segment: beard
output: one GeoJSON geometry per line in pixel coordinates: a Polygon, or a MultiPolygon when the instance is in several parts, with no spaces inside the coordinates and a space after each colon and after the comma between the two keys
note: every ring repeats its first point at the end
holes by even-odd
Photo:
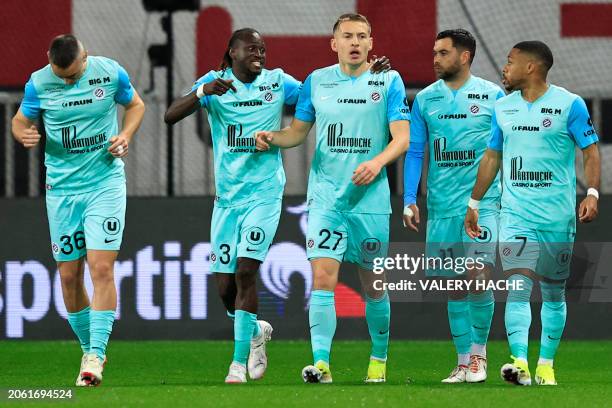
{"type": "Polygon", "coordinates": [[[448,81],[452,80],[456,78],[458,73],[461,71],[461,67],[458,61],[457,62],[445,70],[440,71],[438,74],[439,79],[443,80],[448,81]]]}
{"type": "Polygon", "coordinates": [[[505,90],[509,92],[514,92],[512,91],[516,90],[516,84],[514,84],[510,82],[504,77],[502,77],[502,85],[504,86],[505,90]]]}

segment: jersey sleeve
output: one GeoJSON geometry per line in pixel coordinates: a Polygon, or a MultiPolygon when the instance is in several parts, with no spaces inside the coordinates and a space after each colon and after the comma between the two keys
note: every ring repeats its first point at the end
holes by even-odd
{"type": "Polygon", "coordinates": [[[123,105],[127,105],[131,102],[134,95],[134,89],[130,81],[129,76],[127,72],[123,67],[119,65],[118,68],[118,81],[117,90],[115,94],[114,100],[118,103],[123,105]]]}
{"type": "Polygon", "coordinates": [[[418,97],[414,99],[411,115],[410,130],[410,137],[411,143],[413,142],[426,143],[428,139],[428,134],[427,125],[423,119],[420,109],[418,97]]]}
{"type": "Polygon", "coordinates": [[[299,94],[299,96],[294,117],[299,120],[310,123],[315,122],[315,110],[311,98],[311,80],[312,74],[307,77],[304,83],[299,94]]]}
{"type": "Polygon", "coordinates": [[[503,135],[502,131],[497,122],[496,115],[494,111],[491,120],[491,124],[490,139],[488,144],[488,148],[498,151],[503,151],[503,135]]]}
{"type": "Polygon", "coordinates": [[[35,88],[31,78],[30,78],[25,86],[24,97],[20,107],[21,111],[27,118],[31,120],[35,120],[39,117],[41,109],[40,106],[40,100],[38,96],[35,88]]]}
{"type": "MultiPolygon", "coordinates": [[[[213,81],[217,76],[215,72],[216,71],[209,71],[208,73],[201,77],[197,80],[196,81],[192,87],[190,92],[192,92],[196,91],[198,87],[202,84],[208,83],[213,81]]],[[[204,97],[200,98],[200,105],[204,107],[208,107],[210,100],[211,96],[209,95],[205,95],[204,97]]]]}
{"type": "Polygon", "coordinates": [[[421,176],[425,145],[427,141],[428,137],[426,124],[422,118],[418,101],[418,98],[415,98],[412,109],[410,127],[410,146],[406,154],[404,164],[404,206],[416,203],[416,199],[418,186],[421,176]]]}
{"type": "Polygon", "coordinates": [[[405,87],[401,78],[398,73],[392,80],[387,95],[387,110],[388,122],[391,122],[401,120],[410,120],[411,116],[405,91],[405,87]]]}
{"type": "Polygon", "coordinates": [[[581,97],[577,97],[572,104],[569,115],[567,125],[568,131],[571,136],[579,147],[583,149],[594,143],[597,143],[599,139],[594,128],[585,102],[581,97]]]}
{"type": "Polygon", "coordinates": [[[288,105],[295,105],[298,101],[302,84],[301,82],[297,80],[289,74],[283,73],[283,80],[284,92],[285,98],[284,103],[288,105]]]}
{"type": "Polygon", "coordinates": [[[404,206],[416,203],[417,192],[418,186],[421,176],[424,153],[425,143],[421,142],[411,141],[410,146],[405,156],[404,169],[404,206]]]}

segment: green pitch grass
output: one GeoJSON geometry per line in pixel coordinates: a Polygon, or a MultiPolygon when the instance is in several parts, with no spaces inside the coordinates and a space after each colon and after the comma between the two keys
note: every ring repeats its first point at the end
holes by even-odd
{"type": "MultiPolygon", "coordinates": [[[[310,344],[303,341],[272,341],[268,347],[270,365],[264,379],[243,385],[224,385],[223,381],[231,358],[232,346],[230,342],[112,341],[109,350],[109,362],[104,373],[104,383],[98,388],[75,389],[74,400],[60,405],[74,407],[119,407],[128,406],[161,407],[201,406],[222,407],[309,407],[326,408],[330,406],[361,407],[452,407],[456,406],[485,407],[496,405],[523,407],[584,407],[612,405],[612,389],[610,378],[612,341],[585,342],[571,341],[562,342],[556,365],[558,387],[521,387],[505,384],[499,377],[499,367],[509,359],[505,342],[492,342],[489,346],[489,380],[483,384],[446,385],[439,382],[450,372],[455,360],[451,342],[391,341],[387,384],[364,385],[362,381],[366,374],[369,342],[334,342],[332,357],[333,385],[304,384],[300,376],[301,368],[311,362],[310,344]]],[[[0,401],[6,402],[7,388],[64,388],[73,387],[80,361],[80,351],[75,342],[61,341],[45,342],[1,341],[0,349],[0,401]]],[[[537,344],[531,344],[530,366],[533,377],[537,356],[537,344]]],[[[7,406],[17,406],[23,403],[10,402],[7,406]]],[[[29,405],[41,406],[40,402],[29,405]]]]}

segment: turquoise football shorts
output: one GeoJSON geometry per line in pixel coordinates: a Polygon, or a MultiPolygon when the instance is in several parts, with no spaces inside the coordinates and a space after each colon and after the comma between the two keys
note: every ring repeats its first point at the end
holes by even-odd
{"type": "Polygon", "coordinates": [[[438,263],[429,261],[425,272],[428,277],[447,277],[451,278],[464,276],[466,271],[465,264],[468,259],[477,260],[479,257],[481,264],[495,265],[498,239],[498,228],[499,212],[495,210],[481,209],[478,222],[481,229],[481,235],[475,239],[470,238],[465,231],[464,224],[464,216],[458,216],[438,219],[428,220],[426,236],[426,258],[438,258],[438,263]],[[454,268],[444,268],[446,262],[448,266],[451,258],[454,268]]]}
{"type": "Polygon", "coordinates": [[[341,262],[347,262],[354,263],[367,270],[372,270],[374,258],[387,256],[389,240],[389,214],[372,214],[341,212],[323,209],[310,209],[308,215],[307,240],[307,256],[309,260],[320,258],[331,258],[341,262]]]}
{"type": "Polygon", "coordinates": [[[513,269],[529,269],[544,278],[555,281],[568,279],[570,272],[570,265],[572,256],[575,233],[571,227],[564,232],[556,231],[545,231],[525,226],[522,220],[509,214],[502,214],[500,224],[500,252],[503,270],[507,271],[513,269]]]}
{"type": "Polygon", "coordinates": [[[47,195],[46,202],[53,256],[56,261],[60,262],[76,260],[85,256],[87,250],[99,250],[118,251],[121,246],[125,222],[126,202],[126,186],[124,182],[117,186],[108,187],[80,194],[59,196],[47,195]]]}
{"type": "Polygon", "coordinates": [[[263,262],[273,241],[279,222],[283,202],[279,199],[266,203],[258,202],[232,207],[214,207],[211,225],[211,243],[212,251],[210,257],[212,272],[229,273],[235,273],[238,258],[250,258],[263,262]]]}

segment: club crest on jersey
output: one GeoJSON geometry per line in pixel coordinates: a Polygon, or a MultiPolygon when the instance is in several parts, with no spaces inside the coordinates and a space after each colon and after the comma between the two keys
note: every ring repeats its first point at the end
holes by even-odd
{"type": "Polygon", "coordinates": [[[380,92],[375,91],[371,93],[371,99],[374,103],[378,103],[382,100],[380,92]]]}
{"type": "Polygon", "coordinates": [[[549,128],[552,124],[552,120],[549,118],[545,118],[542,122],[542,126],[545,128],[549,128]]]}
{"type": "Polygon", "coordinates": [[[103,99],[105,96],[105,92],[104,88],[98,87],[100,88],[96,88],[93,93],[95,98],[99,100],[103,99]]]}
{"type": "Polygon", "coordinates": [[[266,92],[264,96],[264,100],[267,102],[272,102],[274,99],[274,94],[272,92],[268,91],[269,92],[266,92]]]}
{"type": "Polygon", "coordinates": [[[59,254],[60,251],[59,247],[57,243],[53,242],[52,245],[52,252],[55,254],[59,254]]]}
{"type": "Polygon", "coordinates": [[[309,239],[307,243],[308,248],[313,248],[314,244],[314,240],[313,239],[309,239]]]}
{"type": "Polygon", "coordinates": [[[213,252],[211,252],[210,256],[210,260],[211,262],[215,262],[217,257],[216,258],[216,254],[213,252]]]}
{"type": "Polygon", "coordinates": [[[478,105],[472,105],[470,108],[470,112],[475,115],[475,114],[479,113],[480,109],[478,105]]]}

